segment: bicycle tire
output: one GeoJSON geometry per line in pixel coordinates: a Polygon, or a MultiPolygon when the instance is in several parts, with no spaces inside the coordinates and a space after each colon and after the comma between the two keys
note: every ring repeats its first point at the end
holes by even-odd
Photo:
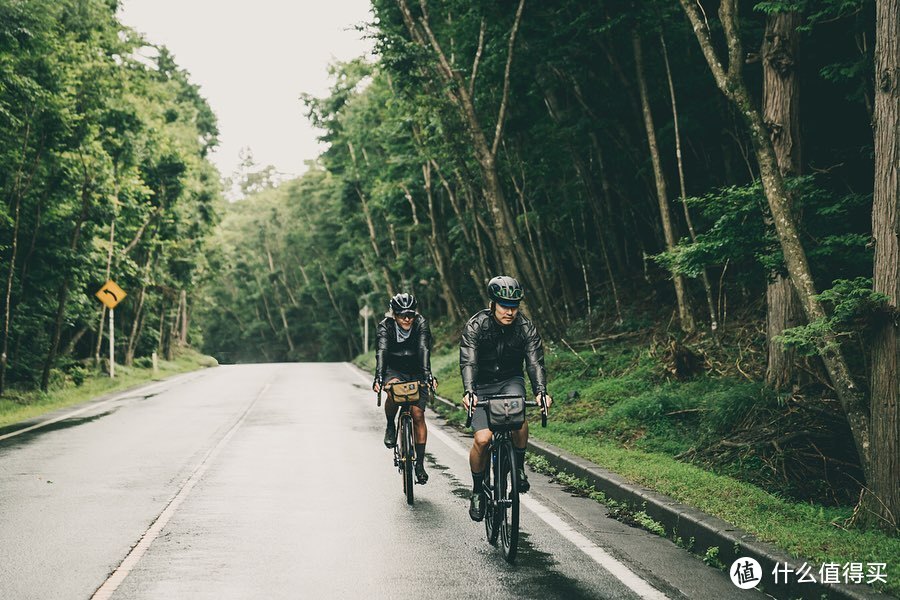
{"type": "Polygon", "coordinates": [[[519,499],[517,475],[514,450],[511,441],[506,441],[499,453],[500,472],[499,491],[501,519],[499,523],[501,546],[505,560],[509,563],[513,563],[516,559],[519,534],[519,499]]]}
{"type": "Polygon", "coordinates": [[[402,434],[403,446],[402,450],[403,472],[403,487],[406,498],[407,504],[414,505],[414,486],[413,477],[414,451],[411,418],[405,414],[402,419],[402,434]]]}
{"type": "Polygon", "coordinates": [[[500,515],[497,509],[498,504],[497,485],[498,477],[496,456],[493,450],[491,450],[487,467],[485,471],[485,480],[483,484],[485,492],[486,509],[484,518],[486,535],[488,543],[494,546],[497,546],[500,528],[500,515]]]}

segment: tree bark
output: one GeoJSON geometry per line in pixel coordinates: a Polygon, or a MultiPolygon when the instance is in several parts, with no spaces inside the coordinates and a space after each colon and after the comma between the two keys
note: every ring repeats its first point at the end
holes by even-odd
{"type": "Polygon", "coordinates": [[[145,299],[146,289],[143,285],[137,294],[136,303],[136,307],[133,318],[131,331],[126,349],[124,360],[124,364],[129,367],[133,365],[140,328],[143,318],[143,308],[145,299]]]}
{"type": "Polygon", "coordinates": [[[437,218],[435,212],[431,176],[431,163],[425,163],[422,167],[424,182],[424,187],[427,199],[428,214],[431,226],[431,234],[429,238],[429,243],[434,263],[440,279],[447,308],[447,312],[451,319],[456,320],[464,317],[459,300],[456,295],[451,272],[449,268],[450,263],[449,254],[446,248],[446,243],[437,225],[437,218]]]}
{"type": "Polygon", "coordinates": [[[900,189],[900,0],[876,0],[875,90],[874,115],[875,177],[872,225],[875,243],[874,262],[874,290],[889,297],[890,315],[876,326],[872,350],[871,399],[871,424],[872,462],[868,484],[869,492],[863,502],[865,519],[883,528],[896,531],[900,522],[900,486],[897,481],[900,470],[900,310],[900,189]]]}
{"type": "MultiPolygon", "coordinates": [[[[763,75],[763,118],[769,132],[779,168],[783,177],[795,176],[801,172],[801,146],[799,112],[800,92],[796,66],[799,44],[797,28],[802,22],[801,14],[795,11],[774,13],[768,16],[762,49],[763,75]]],[[[786,388],[796,380],[796,353],[792,348],[787,348],[777,339],[786,329],[802,323],[801,310],[790,280],[779,273],[774,273],[772,281],[767,285],[767,338],[768,360],[765,382],[776,389],[786,388]]]]}
{"type": "MultiPolygon", "coordinates": [[[[644,123],[655,177],[656,191],[666,246],[669,251],[674,251],[677,241],[670,211],[665,180],[661,164],[644,72],[640,37],[637,32],[633,30],[632,39],[635,64],[644,123]]],[[[690,303],[685,289],[684,278],[678,274],[674,274],[673,279],[681,329],[686,333],[691,333],[694,329],[694,322],[690,307],[690,303]]]]}
{"type": "MultiPolygon", "coordinates": [[[[681,141],[678,112],[673,79],[664,34],[659,32],[671,101],[676,149],[676,161],[679,179],[680,197],[686,223],[692,242],[696,242],[696,234],[688,205],[686,201],[687,195],[683,165],[681,141]]],[[[713,296],[712,288],[706,268],[704,267],[701,273],[701,279],[706,297],[708,312],[710,320],[710,330],[713,338],[718,345],[718,324],[713,296]]]]}
{"type": "MultiPolygon", "coordinates": [[[[57,300],[57,310],[51,344],[44,365],[41,380],[41,390],[48,391],[50,371],[55,360],[59,346],[71,278],[70,275],[66,275],[59,290],[57,300]]],[[[81,194],[82,198],[81,210],[73,231],[69,247],[70,255],[74,255],[77,250],[83,224],[87,217],[87,213],[92,200],[91,181],[90,177],[86,174],[83,182],[81,194]]]]}
{"type": "MultiPolygon", "coordinates": [[[[16,174],[13,189],[15,200],[13,237],[11,243],[9,269],[5,294],[2,345],[0,349],[0,397],[5,392],[5,381],[8,359],[8,346],[11,315],[12,288],[17,257],[19,231],[21,211],[21,203],[24,193],[20,185],[31,133],[31,118],[35,114],[33,109],[31,114],[27,119],[22,141],[21,158],[16,174]]],[[[39,159],[40,151],[35,155],[35,169],[39,159]]]]}
{"type": "MultiPolygon", "coordinates": [[[[741,115],[751,136],[764,190],[784,255],[787,269],[808,321],[826,318],[825,311],[816,296],[816,289],[794,218],[789,209],[790,203],[786,188],[765,123],[760,112],[753,104],[742,77],[741,68],[744,59],[737,24],[735,0],[722,0],[719,12],[728,47],[728,71],[723,67],[716,53],[703,17],[692,0],[680,0],[719,89],[735,106],[741,115]]],[[[847,418],[861,463],[868,480],[871,457],[869,431],[869,415],[859,390],[852,378],[837,339],[833,336],[824,336],[817,347],[847,418]]]]}
{"type": "Polygon", "coordinates": [[[17,255],[21,205],[21,195],[17,194],[14,212],[14,223],[13,234],[10,252],[9,267],[6,285],[5,295],[2,346],[0,350],[0,397],[4,393],[8,356],[8,347],[11,312],[12,289],[17,255]]]}

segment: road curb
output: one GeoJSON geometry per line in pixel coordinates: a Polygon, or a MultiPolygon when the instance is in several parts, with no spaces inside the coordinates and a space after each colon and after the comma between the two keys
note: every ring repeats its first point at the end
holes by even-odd
{"type": "MultiPolygon", "coordinates": [[[[695,539],[691,552],[703,556],[708,548],[719,547],[718,559],[728,566],[741,557],[752,557],[760,563],[764,574],[770,577],[777,562],[795,569],[805,562],[791,557],[776,547],[767,543],[723,520],[682,504],[653,490],[633,484],[622,477],[582,458],[569,454],[554,445],[531,438],[529,442],[529,450],[546,458],[553,467],[584,479],[608,497],[616,501],[639,507],[655,520],[662,524],[669,534],[676,534],[684,540],[695,539]]],[[[890,597],[862,585],[815,583],[791,583],[767,586],[764,592],[778,599],[790,600],[801,598],[808,600],[837,599],[860,600],[884,600],[890,597]]],[[[456,404],[445,398],[436,395],[437,400],[451,408],[460,408],[456,404]]],[[[812,573],[818,576],[817,566],[810,562],[813,567],[812,573]]]]}

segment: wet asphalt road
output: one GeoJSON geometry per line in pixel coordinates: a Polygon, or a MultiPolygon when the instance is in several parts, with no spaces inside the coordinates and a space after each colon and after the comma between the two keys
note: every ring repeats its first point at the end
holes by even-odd
{"type": "Polygon", "coordinates": [[[469,521],[466,511],[470,480],[466,454],[469,440],[430,417],[427,486],[416,486],[416,505],[405,504],[400,479],[382,442],[384,419],[363,375],[346,363],[225,366],[184,376],[79,408],[81,413],[6,439],[16,427],[0,431],[0,599],[91,598],[115,570],[115,578],[102,589],[102,596],[123,599],[220,598],[721,598],[763,596],[735,589],[725,574],[706,566],[666,540],[606,518],[602,505],[573,496],[538,474],[531,474],[532,488],[522,512],[523,539],[517,564],[511,567],[485,540],[483,524],[469,521]],[[607,553],[629,569],[607,568],[592,557],[607,553]]]}

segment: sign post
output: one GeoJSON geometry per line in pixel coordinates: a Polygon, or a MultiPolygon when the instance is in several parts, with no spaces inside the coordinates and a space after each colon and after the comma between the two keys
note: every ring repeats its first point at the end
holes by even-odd
{"type": "Polygon", "coordinates": [[[364,353],[368,353],[368,319],[372,316],[373,312],[371,308],[367,304],[359,311],[359,315],[364,319],[364,353]]]}
{"type": "Polygon", "coordinates": [[[109,371],[111,379],[115,377],[114,333],[114,309],[116,305],[122,301],[127,294],[115,282],[110,279],[95,294],[102,303],[109,308],[109,371]]]}
{"type": "Polygon", "coordinates": [[[109,312],[109,371],[111,379],[115,377],[115,368],[114,345],[114,309],[110,307],[109,312]]]}

